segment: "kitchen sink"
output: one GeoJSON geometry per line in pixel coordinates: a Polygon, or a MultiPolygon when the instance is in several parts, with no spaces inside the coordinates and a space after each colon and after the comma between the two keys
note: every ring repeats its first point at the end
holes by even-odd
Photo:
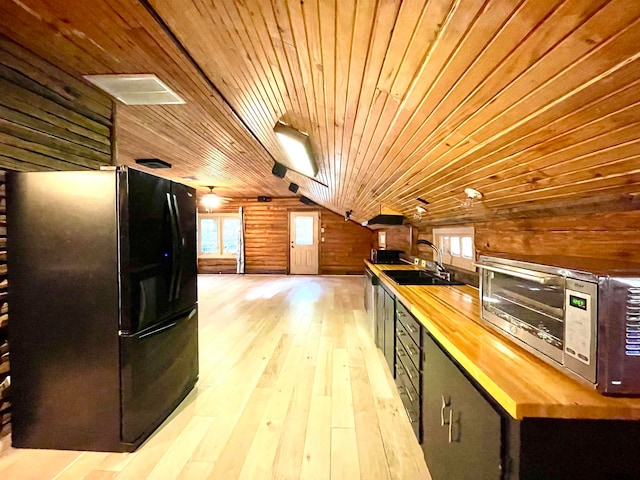
{"type": "Polygon", "coordinates": [[[434,285],[438,286],[457,285],[463,285],[463,283],[452,281],[448,281],[433,274],[422,270],[387,270],[383,272],[398,285],[434,285]]]}

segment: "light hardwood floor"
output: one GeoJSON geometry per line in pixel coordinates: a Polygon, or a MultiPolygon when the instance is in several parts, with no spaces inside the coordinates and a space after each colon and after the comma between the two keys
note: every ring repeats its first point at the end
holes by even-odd
{"type": "Polygon", "coordinates": [[[376,349],[367,327],[363,303],[363,277],[267,276],[204,275],[199,277],[200,379],[195,389],[148,441],[134,453],[113,453],[9,449],[0,454],[0,478],[4,480],[86,479],[95,480],[118,479],[320,479],[394,479],[405,480],[430,478],[419,445],[415,439],[381,352],[376,349]]]}

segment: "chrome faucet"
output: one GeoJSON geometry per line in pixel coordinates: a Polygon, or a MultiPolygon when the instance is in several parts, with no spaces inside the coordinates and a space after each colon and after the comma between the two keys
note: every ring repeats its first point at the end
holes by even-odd
{"type": "Polygon", "coordinates": [[[436,273],[440,276],[448,280],[450,280],[451,275],[442,264],[442,259],[443,257],[442,250],[435,245],[431,242],[423,239],[419,239],[416,243],[418,244],[422,244],[430,246],[435,252],[437,256],[435,260],[436,268],[436,273]]]}

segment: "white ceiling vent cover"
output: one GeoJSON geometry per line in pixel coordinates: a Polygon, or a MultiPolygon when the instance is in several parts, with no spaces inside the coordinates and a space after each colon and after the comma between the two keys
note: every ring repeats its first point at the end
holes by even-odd
{"type": "Polygon", "coordinates": [[[158,77],[153,74],[117,74],[113,75],[85,75],[84,78],[96,86],[127,105],[146,105],[169,104],[185,104],[184,100],[166,86],[158,77]]]}

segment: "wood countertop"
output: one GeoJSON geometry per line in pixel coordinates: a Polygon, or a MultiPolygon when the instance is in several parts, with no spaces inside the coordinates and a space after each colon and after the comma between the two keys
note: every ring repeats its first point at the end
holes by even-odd
{"type": "Polygon", "coordinates": [[[384,274],[384,270],[399,269],[414,269],[412,265],[381,265],[364,262],[427,329],[459,364],[515,419],[530,417],[581,419],[607,419],[640,420],[640,399],[607,397],[567,376],[520,347],[481,324],[479,290],[470,286],[399,286],[384,274]]]}

